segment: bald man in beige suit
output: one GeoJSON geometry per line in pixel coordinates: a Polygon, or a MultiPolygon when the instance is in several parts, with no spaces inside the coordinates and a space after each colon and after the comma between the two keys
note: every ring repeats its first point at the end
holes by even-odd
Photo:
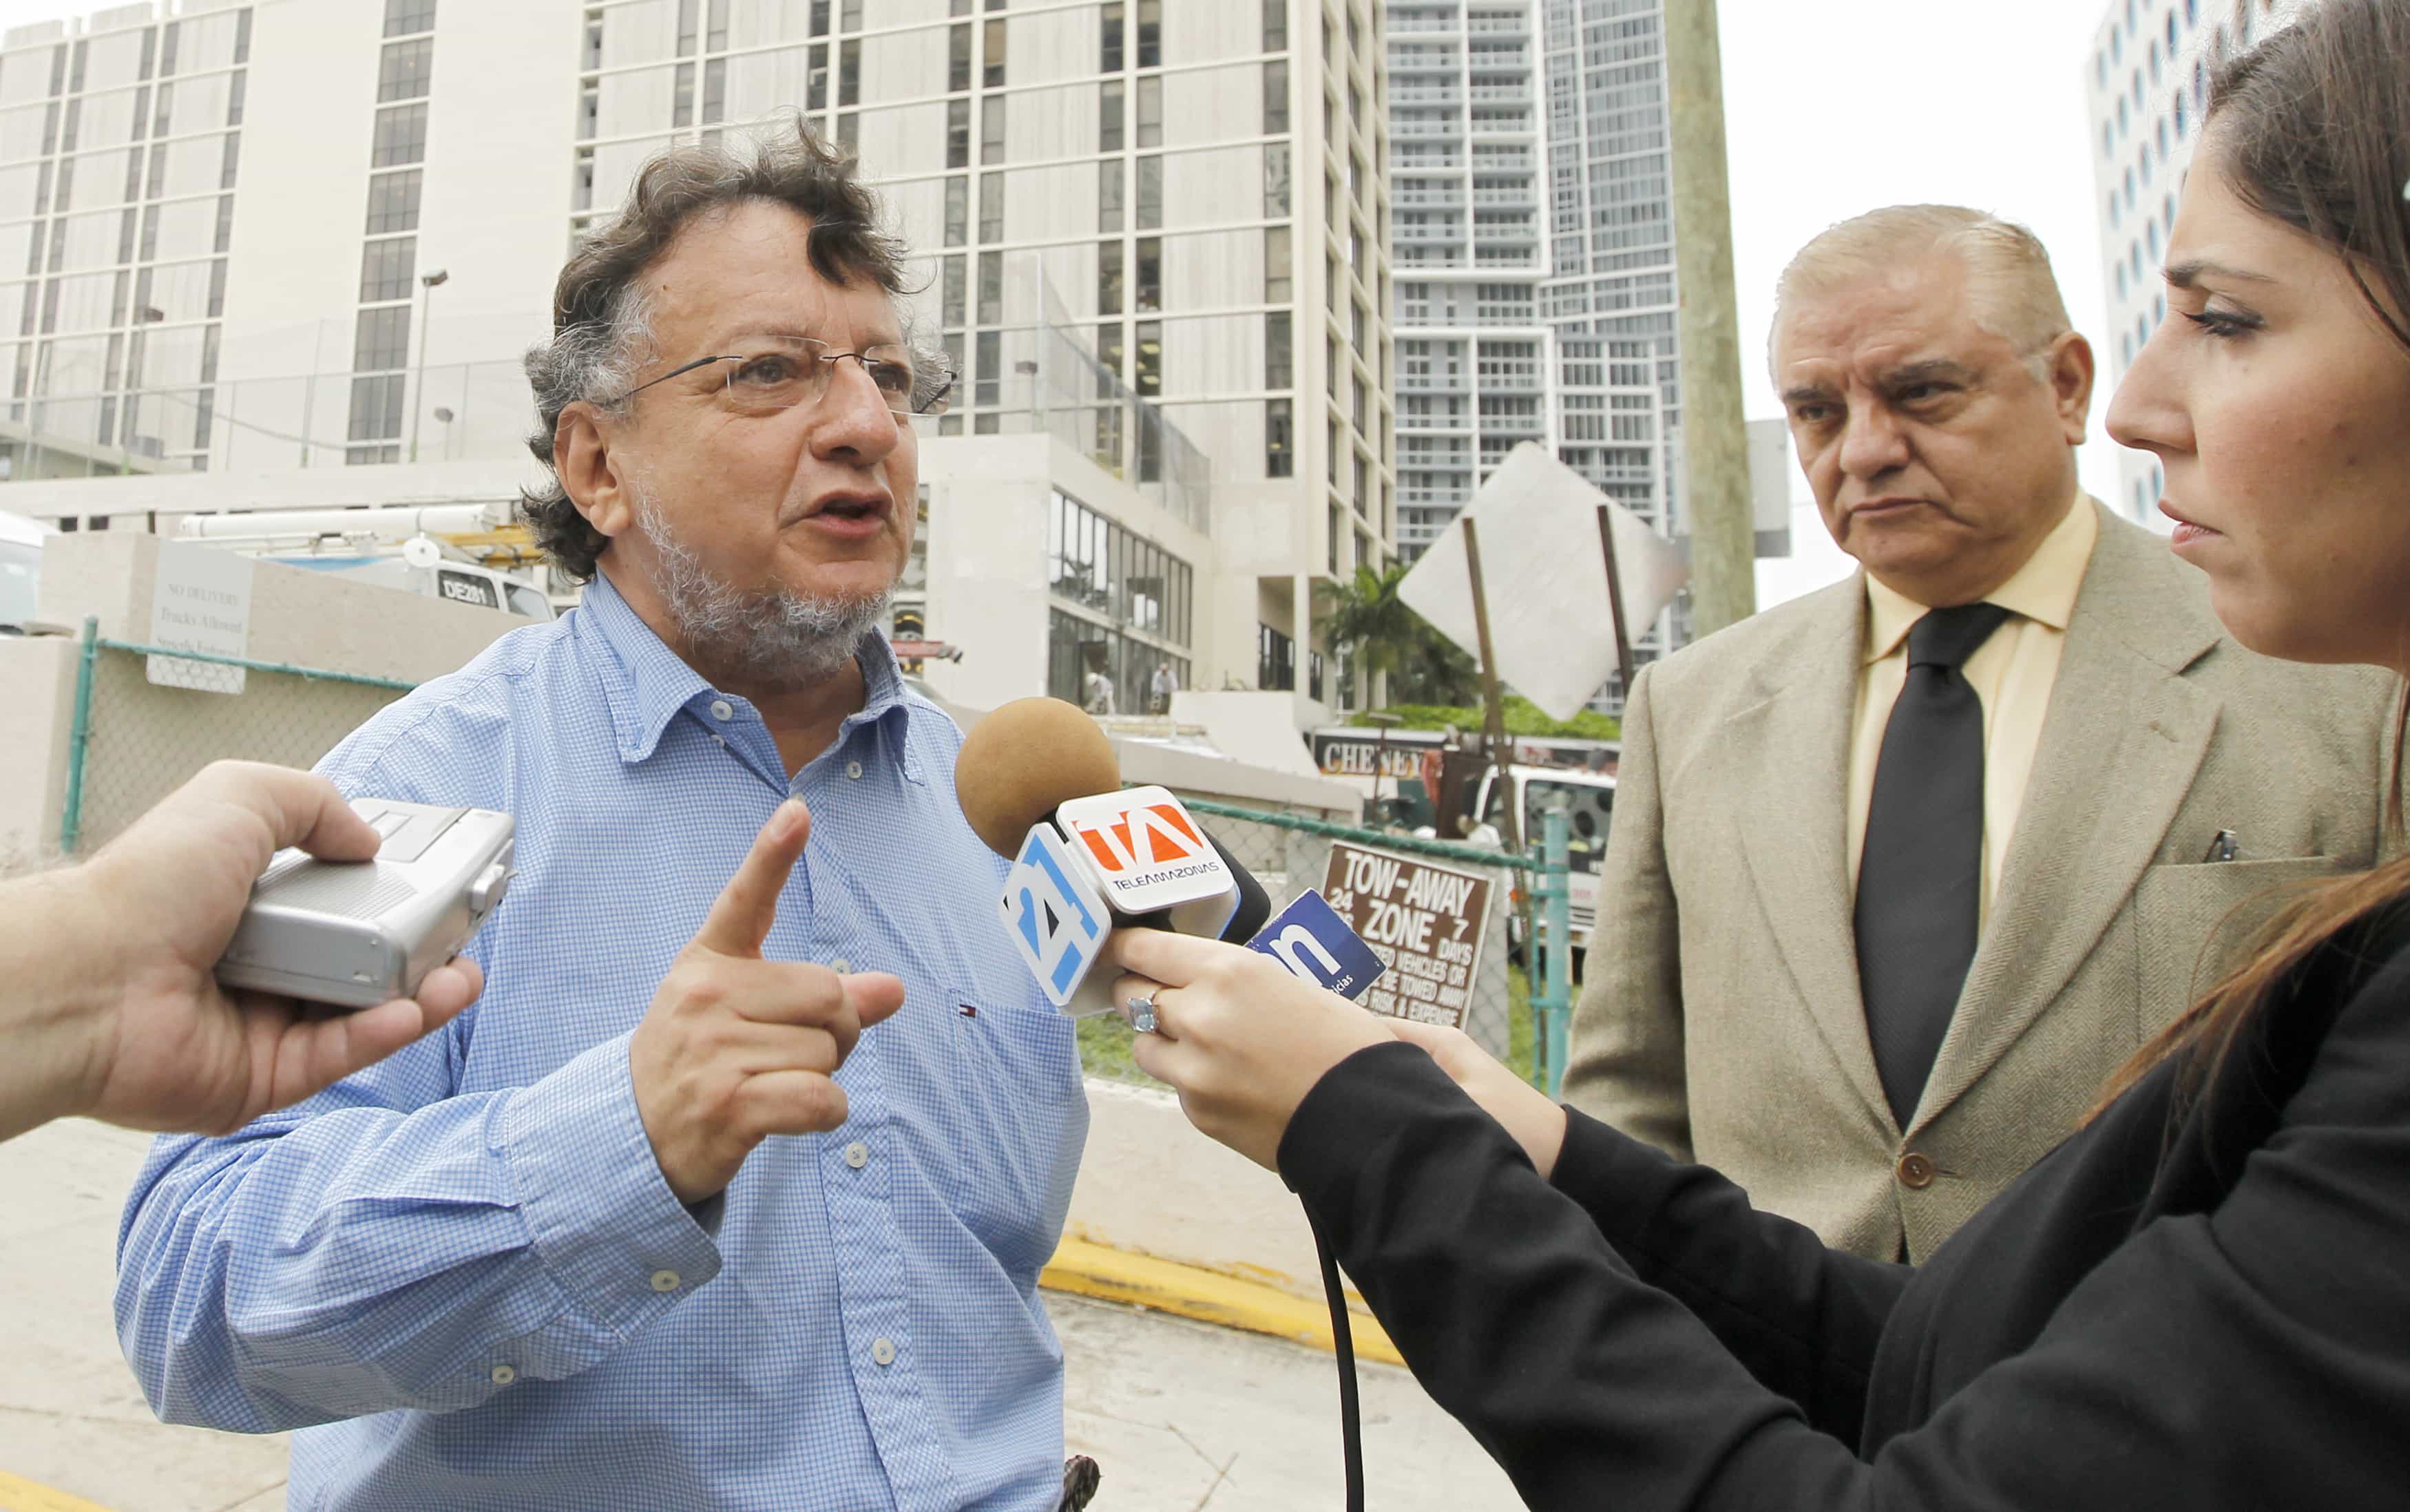
{"type": "Polygon", "coordinates": [[[1951,207],[1899,207],[1834,227],[1783,275],[1772,357],[1802,463],[1835,537],[1865,568],[1849,581],[1759,616],[1644,669],[1627,699],[1619,792],[1564,1095],[1577,1108],[1739,1182],[1759,1208],[1806,1222],[1828,1243],[1876,1258],[1919,1259],[2070,1131],[2111,1073],[2203,988],[2281,884],[2369,865],[2377,854],[2394,700],[2381,674],[2274,663],[2235,646],[2211,613],[2200,574],[2077,489],[2072,448],[2083,439],[2093,377],[2089,346],[2069,328],[2042,250],[2022,228],[1951,207]]]}

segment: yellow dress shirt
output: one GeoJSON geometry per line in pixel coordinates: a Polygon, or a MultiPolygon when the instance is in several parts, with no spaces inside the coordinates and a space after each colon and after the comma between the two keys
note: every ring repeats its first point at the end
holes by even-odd
{"type": "MultiPolygon", "coordinates": [[[[2089,499],[2080,493],[2064,517],[2012,576],[1984,600],[2012,612],[2011,617],[1963,664],[1962,673],[1980,697],[1984,721],[1984,813],[1979,929],[1987,920],[2036,757],[2069,624],[2098,536],[2098,520],[2089,499]]],[[[1869,610],[1850,750],[1847,834],[1851,885],[1854,895],[1878,760],[1890,714],[1906,679],[1908,633],[1929,609],[1865,574],[1869,610]]]]}

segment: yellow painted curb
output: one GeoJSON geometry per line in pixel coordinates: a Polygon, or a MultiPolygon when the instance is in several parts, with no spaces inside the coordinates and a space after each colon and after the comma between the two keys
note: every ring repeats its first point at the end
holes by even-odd
{"type": "Polygon", "coordinates": [[[0,1471],[0,1512],[109,1512],[96,1504],[48,1488],[0,1471]]]}
{"type": "MultiPolygon", "coordinates": [[[[1328,1351],[1335,1345],[1327,1306],[1261,1284],[1067,1237],[1041,1274],[1040,1286],[1052,1290],[1144,1306],[1205,1322],[1287,1339],[1328,1351]]],[[[1350,1313],[1351,1332],[1357,1358],[1402,1366],[1401,1356],[1374,1319],[1350,1313]]]]}

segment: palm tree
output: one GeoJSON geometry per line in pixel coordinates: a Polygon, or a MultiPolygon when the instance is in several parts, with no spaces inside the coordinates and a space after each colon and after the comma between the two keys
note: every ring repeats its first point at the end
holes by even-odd
{"type": "Polygon", "coordinates": [[[1473,661],[1412,610],[1398,594],[1408,568],[1394,561],[1379,571],[1359,564],[1351,581],[1318,585],[1323,627],[1335,652],[1343,650],[1370,673],[1388,673],[1391,703],[1448,705],[1470,702],[1478,696],[1478,677],[1473,661]]]}

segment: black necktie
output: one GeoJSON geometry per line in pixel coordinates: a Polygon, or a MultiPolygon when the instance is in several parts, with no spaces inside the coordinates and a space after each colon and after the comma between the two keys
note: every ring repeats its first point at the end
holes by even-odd
{"type": "Polygon", "coordinates": [[[1908,1127],[1938,1053],[1976,949],[1981,898],[1984,784],[1983,717],[1980,699],[1959,669],[2011,614],[1990,603],[1930,610],[1909,632],[1907,678],[1888,720],[1879,756],[1861,856],[1855,908],[1855,940],[1870,1039],[1883,1090],[1901,1128],[1908,1127]]]}

